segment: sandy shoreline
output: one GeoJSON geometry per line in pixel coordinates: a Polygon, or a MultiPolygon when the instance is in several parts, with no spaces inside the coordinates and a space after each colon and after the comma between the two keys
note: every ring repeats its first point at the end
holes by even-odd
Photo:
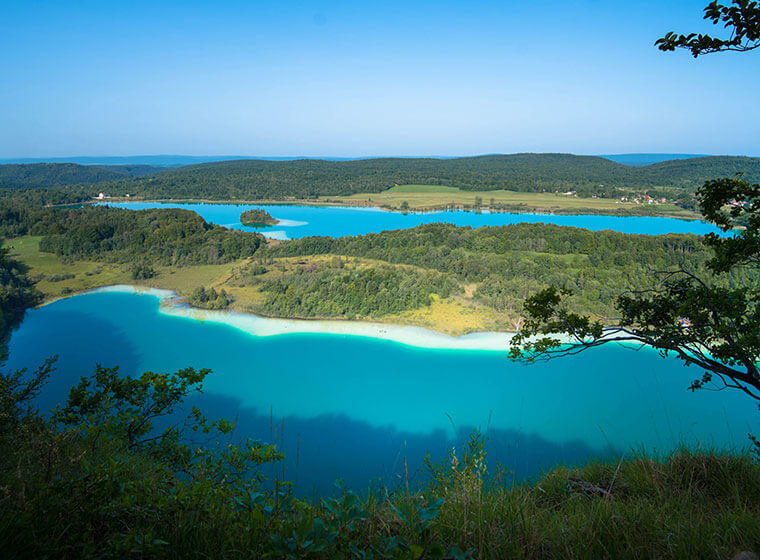
{"type": "Polygon", "coordinates": [[[421,327],[384,324],[365,321],[288,319],[262,317],[249,313],[194,308],[183,302],[179,296],[173,291],[127,285],[116,285],[93,289],[85,293],[128,293],[149,295],[158,298],[161,303],[160,312],[166,315],[231,326],[254,336],[273,336],[289,334],[323,334],[366,337],[391,341],[419,348],[490,351],[507,352],[513,332],[482,332],[453,336],[421,327]]]}

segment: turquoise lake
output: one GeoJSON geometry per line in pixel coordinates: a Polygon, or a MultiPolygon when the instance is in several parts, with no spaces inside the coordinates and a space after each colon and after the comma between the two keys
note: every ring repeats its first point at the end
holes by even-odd
{"type": "Polygon", "coordinates": [[[269,237],[277,239],[293,239],[310,236],[323,236],[338,237],[380,232],[385,230],[406,229],[429,223],[445,222],[460,226],[499,226],[520,223],[546,223],[584,228],[592,230],[611,230],[620,232],[657,235],[671,233],[690,233],[700,235],[719,231],[707,222],[668,218],[636,217],[621,217],[598,215],[556,215],[521,213],[479,213],[468,211],[447,211],[405,214],[370,208],[280,205],[210,204],[198,203],[108,203],[112,206],[137,210],[152,208],[182,208],[194,211],[210,222],[230,228],[251,231],[258,231],[269,237]],[[279,225],[256,229],[241,225],[239,218],[241,213],[248,208],[262,208],[281,221],[279,225]]]}
{"type": "Polygon", "coordinates": [[[146,294],[96,292],[73,297],[31,311],[11,341],[8,368],[35,367],[47,356],[59,354],[58,369],[40,403],[43,410],[59,402],[79,376],[91,374],[96,363],[106,366],[119,365],[124,374],[136,375],[147,370],[169,372],[188,366],[212,369],[202,396],[192,399],[210,416],[238,419],[237,435],[277,442],[288,458],[284,463],[265,469],[264,473],[295,480],[300,494],[329,492],[336,477],[360,491],[379,480],[393,490],[401,484],[405,456],[414,483],[424,480],[422,461],[427,451],[439,459],[478,426],[488,435],[487,451],[491,471],[498,461],[518,478],[530,478],[558,463],[580,463],[597,456],[618,457],[640,449],[664,454],[682,444],[694,447],[744,448],[748,431],[758,432],[756,404],[736,391],[690,393],[687,384],[702,372],[665,359],[650,350],[608,346],[570,358],[529,366],[508,362],[505,351],[426,349],[389,341],[351,335],[295,334],[258,337],[228,325],[162,313],[159,298],[146,294]]]}

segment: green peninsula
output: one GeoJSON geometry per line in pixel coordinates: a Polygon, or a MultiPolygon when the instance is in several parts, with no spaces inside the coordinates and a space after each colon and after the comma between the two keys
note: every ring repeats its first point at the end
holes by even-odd
{"type": "MultiPolygon", "coordinates": [[[[286,241],[267,240],[258,233],[230,230],[207,223],[194,212],[175,209],[129,210],[103,207],[67,208],[42,208],[11,201],[0,202],[0,232],[11,255],[28,267],[30,277],[47,301],[106,285],[127,284],[174,290],[195,306],[232,309],[271,317],[321,319],[368,320],[384,323],[421,326],[453,335],[476,331],[510,331],[519,329],[524,297],[550,285],[564,285],[575,292],[569,306],[610,323],[615,322],[614,296],[624,290],[652,288],[652,270],[683,267],[700,271],[709,255],[700,237],[689,235],[631,235],[541,224],[519,224],[475,229],[444,224],[429,224],[410,229],[334,239],[317,237],[286,241]]],[[[756,273],[748,270],[731,282],[756,281],[756,273]]]]}

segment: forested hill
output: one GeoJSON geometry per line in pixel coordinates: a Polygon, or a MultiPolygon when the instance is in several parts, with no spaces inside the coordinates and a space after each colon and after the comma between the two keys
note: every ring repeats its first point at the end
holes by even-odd
{"type": "Polygon", "coordinates": [[[79,184],[93,184],[117,179],[135,177],[160,171],[163,169],[147,165],[81,165],[70,163],[36,163],[34,164],[10,164],[0,165],[0,188],[14,189],[23,188],[41,188],[58,187],[79,184]]]}
{"type": "Polygon", "coordinates": [[[742,172],[749,181],[760,181],[760,158],[717,156],[665,162],[646,166],[626,166],[601,157],[563,154],[515,154],[446,159],[420,158],[388,158],[346,161],[305,160],[285,161],[241,160],[200,164],[168,170],[156,174],[105,184],[103,189],[151,198],[272,199],[326,195],[344,195],[363,192],[379,192],[399,184],[430,184],[451,186],[474,191],[498,189],[542,192],[577,190],[579,194],[615,196],[620,192],[645,191],[660,188],[693,190],[708,179],[742,172]]]}

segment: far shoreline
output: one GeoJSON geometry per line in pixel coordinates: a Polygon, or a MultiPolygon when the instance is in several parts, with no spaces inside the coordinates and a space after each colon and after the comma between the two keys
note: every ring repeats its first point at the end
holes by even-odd
{"type": "MultiPolygon", "coordinates": [[[[557,216],[568,216],[599,215],[621,218],[667,218],[688,221],[704,221],[703,217],[697,213],[685,211],[685,215],[673,213],[656,213],[636,212],[637,206],[626,207],[624,211],[618,212],[592,208],[567,208],[555,207],[549,208],[533,207],[502,209],[492,209],[487,206],[477,209],[460,205],[442,205],[411,208],[404,210],[373,202],[355,202],[324,199],[320,200],[305,199],[279,200],[260,199],[256,200],[224,200],[176,198],[157,198],[145,199],[134,197],[107,197],[102,199],[94,198],[80,204],[107,204],[111,202],[119,204],[129,203],[168,204],[201,204],[246,205],[296,206],[333,207],[354,209],[363,208],[402,214],[414,213],[424,214],[448,211],[478,212],[514,214],[527,214],[557,216]]],[[[51,206],[63,207],[72,205],[69,203],[51,206]]]]}

